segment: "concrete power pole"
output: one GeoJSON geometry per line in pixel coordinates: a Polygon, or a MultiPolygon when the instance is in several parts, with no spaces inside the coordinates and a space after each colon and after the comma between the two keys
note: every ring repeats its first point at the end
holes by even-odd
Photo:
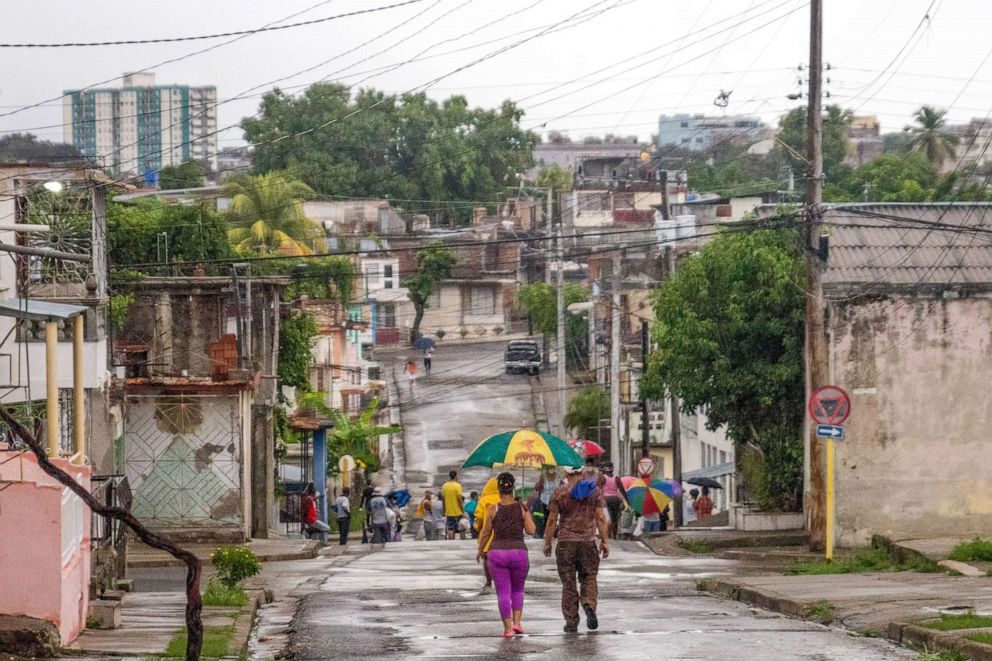
{"type": "MultiPolygon", "coordinates": [[[[669,412],[671,427],[672,460],[673,464],[672,470],[673,480],[677,485],[682,485],[682,460],[680,407],[678,397],[670,391],[669,396],[669,412]]],[[[680,494],[672,500],[673,520],[677,528],[683,525],[683,498],[680,494]]],[[[676,268],[677,256],[675,247],[670,247],[666,249],[668,264],[668,278],[674,277],[676,268]]]]}
{"type": "Polygon", "coordinates": [[[566,367],[564,289],[564,252],[561,220],[559,219],[556,236],[557,242],[556,256],[557,260],[556,289],[556,364],[559,411],[561,421],[558,431],[559,436],[564,436],[565,432],[563,420],[565,414],[567,402],[566,391],[566,367]]]}
{"type": "MultiPolygon", "coordinates": [[[[810,0],[810,48],[807,129],[807,147],[808,173],[805,183],[804,209],[806,217],[807,267],[807,283],[805,341],[805,386],[807,399],[814,390],[827,384],[827,349],[825,333],[825,306],[822,289],[819,245],[821,230],[821,211],[823,176],[822,142],[822,0],[810,0]]],[[[824,547],[826,534],[825,458],[823,444],[815,437],[813,425],[807,412],[804,433],[805,442],[806,482],[804,486],[804,501],[810,534],[810,546],[816,550],[824,547]]]]}
{"type": "MultiPolygon", "coordinates": [[[[642,394],[640,398],[641,402],[641,457],[645,458],[650,456],[650,409],[648,399],[642,394]]],[[[642,370],[641,375],[642,385],[647,375],[649,352],[649,325],[647,320],[642,320],[641,325],[641,338],[642,370]]]]}
{"type": "Polygon", "coordinates": [[[625,474],[627,467],[621,466],[620,425],[621,410],[620,399],[620,374],[621,320],[622,252],[618,246],[614,252],[612,264],[613,276],[611,310],[610,407],[611,428],[610,449],[610,458],[618,474],[625,474]]]}

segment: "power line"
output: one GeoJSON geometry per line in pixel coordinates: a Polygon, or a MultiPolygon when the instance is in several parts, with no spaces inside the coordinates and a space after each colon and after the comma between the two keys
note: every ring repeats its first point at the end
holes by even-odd
{"type": "Polygon", "coordinates": [[[138,39],[92,42],[27,43],[0,43],[0,48],[56,48],[79,47],[93,47],[169,43],[212,39],[255,34],[266,32],[283,30],[324,23],[342,18],[378,12],[422,2],[426,0],[405,0],[394,4],[358,10],[341,14],[284,25],[277,25],[245,30],[203,35],[174,37],[150,39],[138,39]]]}

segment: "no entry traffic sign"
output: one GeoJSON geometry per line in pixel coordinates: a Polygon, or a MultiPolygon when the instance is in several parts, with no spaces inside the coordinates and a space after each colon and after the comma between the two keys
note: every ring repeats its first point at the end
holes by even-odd
{"type": "Polygon", "coordinates": [[[638,462],[637,466],[638,474],[641,475],[650,475],[654,473],[656,465],[653,459],[649,457],[642,457],[638,462]]]}
{"type": "Polygon", "coordinates": [[[851,408],[850,399],[845,391],[835,386],[826,386],[815,391],[811,396],[809,402],[809,411],[812,418],[816,423],[823,425],[842,425],[849,416],[851,408]]]}

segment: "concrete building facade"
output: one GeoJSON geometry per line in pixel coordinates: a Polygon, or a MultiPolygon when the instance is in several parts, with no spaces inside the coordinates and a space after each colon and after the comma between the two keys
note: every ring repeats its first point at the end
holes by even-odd
{"type": "Polygon", "coordinates": [[[695,151],[703,151],[726,142],[748,142],[761,137],[767,127],[757,116],[733,115],[715,117],[698,114],[693,115],[683,113],[672,115],[660,115],[657,141],[658,147],[675,147],[695,151]]]}
{"type": "Polygon", "coordinates": [[[65,91],[63,99],[64,141],[74,146],[85,156],[95,160],[117,175],[154,177],[164,167],[192,160],[208,162],[212,170],[217,170],[217,92],[214,86],[195,87],[187,85],[156,85],[153,72],[124,75],[122,87],[65,91]]]}

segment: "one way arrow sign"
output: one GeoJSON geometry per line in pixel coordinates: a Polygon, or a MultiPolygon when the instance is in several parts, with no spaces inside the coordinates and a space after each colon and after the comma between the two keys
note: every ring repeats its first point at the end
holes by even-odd
{"type": "Polygon", "coordinates": [[[839,440],[844,440],[844,426],[821,424],[816,426],[816,433],[817,437],[821,438],[839,440]]]}

